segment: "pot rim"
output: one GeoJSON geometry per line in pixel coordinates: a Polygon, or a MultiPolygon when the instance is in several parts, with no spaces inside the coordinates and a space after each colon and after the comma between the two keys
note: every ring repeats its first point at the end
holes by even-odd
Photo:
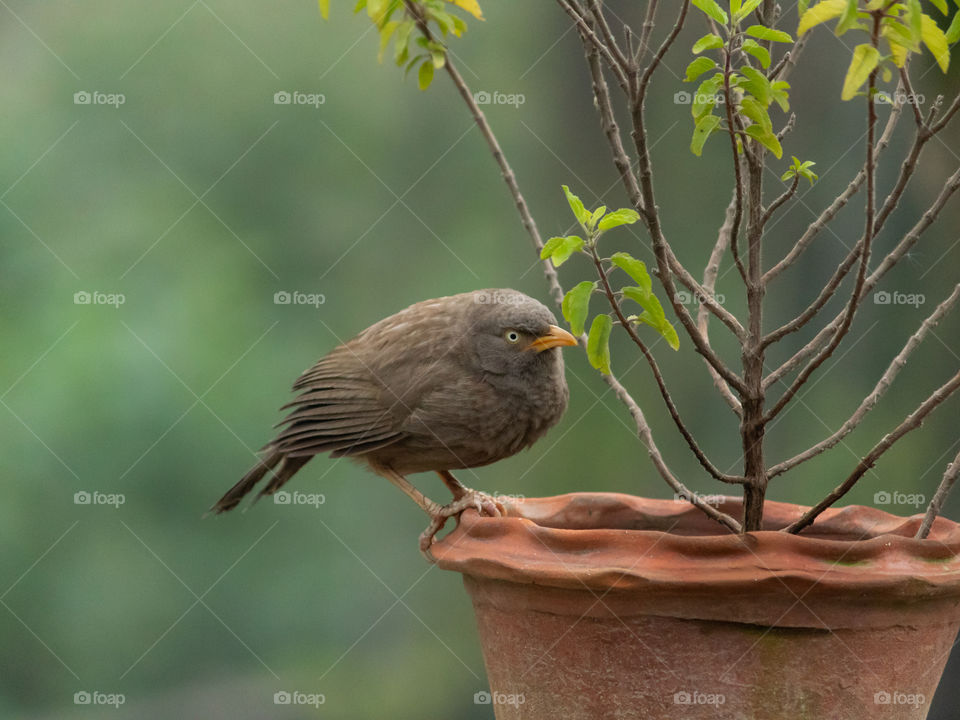
{"type": "MultiPolygon", "coordinates": [[[[727,532],[686,501],[645,498],[617,493],[573,493],[506,503],[508,514],[500,518],[480,517],[473,509],[462,513],[456,529],[434,544],[432,551],[438,567],[478,578],[599,592],[645,590],[752,592],[761,584],[780,583],[797,595],[816,589],[818,594],[883,591],[884,595],[905,598],[960,597],[960,525],[939,516],[926,540],[913,539],[923,516],[900,517],[875,508],[855,505],[825,510],[816,523],[798,536],[777,531],[799,517],[808,507],[767,500],[763,530],[740,535],[727,532]]],[[[717,506],[725,512],[738,514],[743,505],[739,497],[722,497],[717,506]]]]}

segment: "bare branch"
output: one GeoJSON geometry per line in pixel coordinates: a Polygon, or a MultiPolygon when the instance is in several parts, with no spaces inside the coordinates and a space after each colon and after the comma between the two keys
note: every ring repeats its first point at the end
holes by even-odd
{"type": "MultiPolygon", "coordinates": [[[[642,106],[652,76],[661,63],[663,58],[672,46],[684,25],[689,7],[690,0],[683,0],[677,20],[670,32],[661,44],[651,61],[642,74],[638,83],[633,104],[642,106]]],[[[648,8],[647,17],[652,20],[653,13],[656,3],[652,1],[648,8]]],[[[649,39],[642,37],[641,50],[649,39]]],[[[645,21],[644,32],[648,26],[645,21]]]]}
{"type": "Polygon", "coordinates": [[[655,25],[655,16],[658,4],[658,0],[649,0],[643,23],[641,27],[641,32],[636,52],[633,57],[635,63],[639,61],[640,55],[646,51],[651,36],[655,25]]]}
{"type": "Polygon", "coordinates": [[[873,409],[892,383],[899,372],[906,364],[909,357],[925,338],[931,329],[935,327],[952,308],[960,295],[960,283],[947,298],[937,306],[933,313],[925,319],[917,331],[908,340],[901,351],[891,362],[871,392],[842,426],[833,434],[806,450],[770,468],[768,477],[773,478],[788,471],[806,461],[833,447],[861,423],[868,412],[873,409]]]}
{"type": "Polygon", "coordinates": [[[939,133],[950,121],[960,108],[960,93],[955,98],[946,112],[937,123],[931,126],[931,132],[935,134],[939,133]]]}
{"type": "Polygon", "coordinates": [[[922,540],[927,537],[935,519],[939,513],[957,478],[960,473],[960,452],[949,465],[948,465],[936,492],[928,507],[920,527],[915,535],[915,539],[922,540]]]}
{"type": "MultiPolygon", "coordinates": [[[[724,102],[734,168],[736,203],[730,236],[730,245],[735,264],[743,281],[747,284],[747,273],[739,254],[738,245],[738,239],[743,210],[743,181],[736,138],[732,102],[724,102]]],[[[731,63],[730,53],[724,52],[725,62],[723,79],[725,98],[732,98],[730,83],[731,63]]],[[[742,146],[745,152],[748,144],[743,141],[742,146]]]]}
{"type": "MultiPolygon", "coordinates": [[[[779,274],[794,264],[820,231],[829,224],[839,212],[856,193],[862,185],[867,175],[862,168],[847,187],[808,227],[794,246],[782,260],[768,270],[764,276],[764,283],[768,283],[779,274]]],[[[902,109],[900,86],[897,92],[895,102],[891,109],[885,128],[876,147],[875,156],[879,157],[889,143],[894,131],[902,109]]],[[[770,386],[768,381],[765,386],[770,386]]]]}
{"type": "Polygon", "coordinates": [[[605,18],[600,0],[589,0],[591,12],[596,23],[599,27],[605,43],[610,50],[625,73],[629,75],[629,71],[633,64],[632,59],[628,59],[621,50],[618,45],[605,18]]]}
{"type": "Polygon", "coordinates": [[[884,437],[859,463],[852,473],[838,486],[820,502],[805,513],[796,521],[784,529],[784,532],[797,533],[812,523],[817,516],[848,492],[859,479],[876,464],[877,460],[894,444],[906,434],[920,426],[925,418],[955,391],[960,385],[960,372],[959,372],[932,394],[898,426],[884,437]]]}
{"type": "Polygon", "coordinates": [[[583,10],[577,5],[575,0],[556,0],[562,9],[573,19],[579,32],[588,39],[598,50],[616,77],[624,93],[629,95],[631,90],[626,73],[628,68],[623,67],[607,46],[596,34],[588,24],[583,10]]]}
{"type": "MultiPolygon", "coordinates": [[[[876,177],[875,136],[877,120],[875,90],[878,70],[874,69],[870,74],[867,85],[867,128],[865,169],[866,179],[866,194],[864,231],[860,244],[860,262],[855,283],[842,320],[827,345],[811,359],[776,403],[763,417],[766,422],[777,416],[790,401],[818,367],[829,358],[849,330],[859,305],[868,267],[872,240],[875,234],[875,187],[876,177]]],[[[873,14],[873,28],[871,36],[871,44],[875,49],[879,41],[881,22],[881,14],[873,14]]]]}
{"type": "MultiPolygon", "coordinates": [[[[761,226],[765,226],[776,211],[796,193],[798,187],[800,175],[795,174],[791,184],[765,211],[761,220],[761,226]]],[[[795,116],[791,115],[791,118],[795,116]]]]}
{"type": "Polygon", "coordinates": [[[909,77],[908,66],[904,66],[899,69],[900,82],[905,90],[907,97],[907,102],[912,108],[916,125],[918,129],[925,128],[925,123],[913,90],[912,84],[909,77]]]}
{"type": "Polygon", "coordinates": [[[722,473],[705,455],[683,422],[664,381],[662,374],[656,361],[649,349],[636,332],[634,324],[625,317],[617,298],[609,283],[607,273],[594,247],[590,247],[589,251],[601,282],[603,291],[620,324],[646,359],[653,373],[655,380],[669,412],[675,424],[699,462],[710,475],[722,482],[736,484],[745,481],[742,477],[722,473]]]}
{"type": "MultiPolygon", "coordinates": [[[[736,204],[736,195],[734,192],[732,198],[727,208],[724,222],[718,232],[718,237],[704,272],[703,287],[705,292],[713,296],[715,289],[721,259],[729,244],[736,204]]],[[[721,396],[727,403],[738,417],[742,417],[742,406],[739,399],[734,395],[727,384],[714,368],[707,363],[707,368],[721,396]]],[[[709,344],[709,314],[702,299],[698,306],[697,325],[705,340],[709,344]]]]}
{"type": "Polygon", "coordinates": [[[729,369],[703,338],[686,308],[679,301],[671,272],[670,251],[663,234],[655,199],[644,112],[644,97],[654,71],[681,31],[689,8],[689,0],[683,0],[677,21],[641,77],[632,108],[633,136],[639,162],[639,180],[646,214],[643,218],[651,236],[658,267],[658,277],[676,314],[693,342],[696,349],[737,392],[744,392],[746,388],[741,378],[729,369]]]}
{"type": "MultiPolygon", "coordinates": [[[[937,218],[950,198],[960,187],[960,167],[947,180],[937,198],[913,227],[887,255],[865,281],[860,294],[862,298],[872,290],[883,276],[902,259],[905,254],[916,244],[922,235],[937,218]]],[[[840,324],[845,313],[841,311],[838,315],[802,348],[778,368],[766,377],[765,386],[773,384],[814,353],[828,341],[840,324]]]]}

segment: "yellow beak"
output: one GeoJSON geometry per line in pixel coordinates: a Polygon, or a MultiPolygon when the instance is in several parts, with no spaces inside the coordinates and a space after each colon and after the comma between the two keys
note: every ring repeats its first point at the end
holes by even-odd
{"type": "Polygon", "coordinates": [[[555,325],[551,325],[547,334],[537,338],[528,346],[528,349],[540,352],[556,347],[569,346],[573,346],[578,344],[577,339],[571,334],[565,330],[555,325]]]}

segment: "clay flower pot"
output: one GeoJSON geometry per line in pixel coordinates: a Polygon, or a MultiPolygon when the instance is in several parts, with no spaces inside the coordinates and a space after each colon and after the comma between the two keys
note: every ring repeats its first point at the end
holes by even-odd
{"type": "MultiPolygon", "coordinates": [[[[596,720],[602,718],[717,718],[754,720],[791,719],[925,718],[960,623],[960,526],[940,517],[926,541],[912,539],[921,517],[907,519],[859,505],[829,510],[800,536],[776,532],[807,508],[768,501],[764,530],[744,537],[718,532],[719,527],[687,503],[603,493],[580,493],[515,503],[506,518],[487,518],[467,511],[457,528],[434,546],[439,567],[460,572],[474,604],[491,690],[480,702],[490,700],[498,719],[596,720]]],[[[728,513],[739,515],[739,499],[725,498],[720,505],[728,513]]]]}

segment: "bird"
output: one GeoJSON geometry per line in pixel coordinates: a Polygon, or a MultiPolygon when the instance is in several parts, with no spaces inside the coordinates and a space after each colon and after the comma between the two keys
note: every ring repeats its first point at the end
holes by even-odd
{"type": "Polygon", "coordinates": [[[277,435],[260,450],[260,459],[210,510],[217,514],[232,510],[259,482],[266,480],[255,499],[275,493],[316,455],[325,453],[358,461],[399,488],[431,518],[420,538],[420,550],[430,561],[433,539],[449,518],[473,507],[482,515],[497,516],[505,512],[502,504],[487,494],[462,485],[451,471],[489,465],[531,446],[562,418],[569,400],[561,348],[578,344],[577,338],[557,325],[553,313],[536,299],[512,289],[484,289],[418,302],[376,323],[334,349],[301,374],[292,387],[297,396],[280,409],[291,411],[276,425],[277,435]],[[428,498],[407,479],[408,474],[436,472],[454,496],[445,506],[428,498]]]}

